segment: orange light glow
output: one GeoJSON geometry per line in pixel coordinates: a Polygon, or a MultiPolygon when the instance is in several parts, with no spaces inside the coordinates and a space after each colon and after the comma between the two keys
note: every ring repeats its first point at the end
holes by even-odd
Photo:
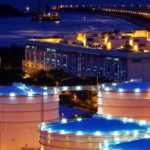
{"type": "Polygon", "coordinates": [[[79,41],[83,41],[83,34],[82,33],[78,33],[77,36],[77,40],[79,41]]]}
{"type": "Polygon", "coordinates": [[[136,51],[140,50],[138,49],[138,45],[134,45],[133,49],[136,51]]]}
{"type": "Polygon", "coordinates": [[[111,48],[111,42],[108,42],[107,45],[107,50],[110,50],[111,48]]]}
{"type": "Polygon", "coordinates": [[[92,143],[89,143],[89,147],[92,147],[92,143]]]}
{"type": "Polygon", "coordinates": [[[62,40],[62,38],[50,38],[48,39],[30,39],[30,41],[37,41],[42,42],[55,43],[60,43],[62,40]]]}
{"type": "Polygon", "coordinates": [[[86,46],[86,41],[87,40],[83,39],[83,46],[86,46]]]}
{"type": "Polygon", "coordinates": [[[130,39],[129,41],[129,45],[133,46],[133,40],[130,39]]]}
{"type": "Polygon", "coordinates": [[[106,43],[107,45],[108,37],[105,37],[104,41],[105,45],[106,43]]]}

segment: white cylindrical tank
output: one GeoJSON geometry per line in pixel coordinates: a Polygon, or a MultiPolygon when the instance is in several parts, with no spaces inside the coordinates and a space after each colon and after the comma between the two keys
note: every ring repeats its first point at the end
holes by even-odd
{"type": "Polygon", "coordinates": [[[136,81],[131,81],[123,83],[110,85],[105,87],[105,88],[99,90],[98,93],[98,114],[108,115],[109,114],[116,117],[123,117],[132,118],[140,120],[146,120],[150,121],[150,83],[146,82],[136,81]]]}
{"type": "Polygon", "coordinates": [[[26,86],[22,84],[18,84],[14,85],[5,87],[0,87],[0,150],[26,150],[30,148],[37,149],[39,148],[39,137],[38,132],[39,134],[39,124],[44,121],[45,122],[49,122],[58,120],[59,116],[59,95],[55,94],[53,90],[49,90],[30,86],[26,86]]]}
{"type": "Polygon", "coordinates": [[[149,123],[145,122],[145,125],[140,126],[140,122],[135,122],[133,119],[132,121],[127,119],[126,121],[125,121],[121,119],[115,119],[108,116],[108,118],[100,117],[96,117],[83,119],[79,118],[75,120],[68,121],[65,119],[63,119],[59,122],[51,124],[41,124],[40,129],[40,138],[41,150],[101,150],[105,147],[106,149],[111,144],[115,144],[126,141],[136,139],[142,138],[145,134],[147,132],[148,124],[149,123]]]}

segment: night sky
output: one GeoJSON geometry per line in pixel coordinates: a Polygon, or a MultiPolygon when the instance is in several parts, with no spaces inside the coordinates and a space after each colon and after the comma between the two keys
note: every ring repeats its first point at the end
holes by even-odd
{"type": "MultiPolygon", "coordinates": [[[[79,4],[79,5],[83,4],[87,5],[85,4],[127,4],[125,5],[134,4],[141,4],[145,5],[146,4],[150,4],[150,1],[148,0],[39,0],[41,1],[41,5],[47,2],[49,2],[50,5],[68,4],[79,4]]],[[[38,0],[0,0],[0,3],[6,4],[10,4],[17,8],[22,9],[27,5],[31,6],[32,8],[36,8],[38,5],[38,0]]]]}

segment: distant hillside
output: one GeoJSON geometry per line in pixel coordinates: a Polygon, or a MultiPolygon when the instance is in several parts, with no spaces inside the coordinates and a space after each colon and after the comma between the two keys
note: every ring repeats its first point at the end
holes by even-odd
{"type": "Polygon", "coordinates": [[[5,4],[0,4],[0,17],[13,16],[20,16],[24,14],[15,8],[9,5],[5,4]]]}

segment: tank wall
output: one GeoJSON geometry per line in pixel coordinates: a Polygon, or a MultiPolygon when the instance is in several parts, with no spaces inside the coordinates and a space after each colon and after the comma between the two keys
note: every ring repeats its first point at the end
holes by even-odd
{"type": "Polygon", "coordinates": [[[104,91],[98,91],[100,92],[98,98],[98,113],[101,114],[108,115],[106,114],[111,114],[112,116],[119,117],[125,117],[137,119],[142,119],[150,121],[150,93],[148,92],[134,93],[136,92],[126,92],[122,93],[111,91],[108,92],[104,91]]]}
{"type": "Polygon", "coordinates": [[[85,142],[83,141],[97,142],[104,141],[102,140],[106,139],[108,140],[113,138],[114,137],[110,135],[108,136],[103,135],[103,136],[87,135],[83,135],[81,136],[73,134],[65,134],[53,133],[41,132],[40,136],[45,138],[43,138],[46,142],[46,140],[51,138],[52,139],[58,140],[59,141],[63,140],[64,141],[70,141],[70,140],[74,142],[78,141],[82,141],[85,142]]]}
{"type": "Polygon", "coordinates": [[[48,133],[45,131],[46,132],[41,132],[40,144],[43,145],[44,149],[45,150],[47,150],[55,148],[61,150],[67,149],[69,150],[76,149],[76,150],[80,149],[80,150],[84,149],[91,150],[95,150],[99,149],[99,145],[105,140],[112,140],[113,138],[113,136],[101,136],[101,137],[89,135],[81,135],[67,134],[63,135],[58,133],[48,133]],[[46,145],[48,146],[45,146],[46,145]]]}
{"type": "MultiPolygon", "coordinates": [[[[67,134],[53,133],[49,133],[46,131],[41,131],[40,134],[40,142],[42,150],[53,150],[57,149],[62,150],[73,150],[71,149],[80,150],[99,150],[102,145],[103,143],[104,145],[104,141],[114,141],[115,139],[115,137],[113,135],[109,134],[99,136],[93,135],[85,135],[67,134]]],[[[129,135],[121,135],[117,137],[121,140],[134,140],[138,137],[136,137],[129,135]]]]}
{"type": "MultiPolygon", "coordinates": [[[[42,112],[40,109],[39,111],[25,112],[17,112],[11,113],[13,112],[9,113],[1,113],[2,115],[1,122],[10,122],[8,123],[15,122],[36,122],[41,120],[42,116],[42,112]]],[[[50,110],[52,109],[45,111],[44,109],[43,112],[43,116],[45,121],[52,120],[57,118],[58,120],[59,116],[58,116],[59,114],[58,113],[59,109],[57,108],[58,109],[50,110]]]]}
{"type": "Polygon", "coordinates": [[[35,122],[37,123],[15,123],[17,124],[11,123],[3,123],[1,126],[1,149],[4,150],[20,150],[27,145],[28,147],[32,147],[36,149],[39,147],[39,142],[38,144],[39,138],[38,133],[39,135],[38,126],[40,122],[35,122]]]}
{"type": "MultiPolygon", "coordinates": [[[[1,105],[0,107],[4,107],[2,108],[4,112],[26,112],[27,110],[30,111],[38,111],[42,109],[42,103],[42,102],[38,103],[29,103],[25,104],[27,103],[19,104],[14,104],[12,108],[12,104],[0,104],[1,105]]],[[[43,105],[45,106],[43,106],[45,110],[49,110],[49,108],[54,109],[58,108],[58,103],[60,102],[52,101],[54,102],[48,101],[50,102],[45,102],[43,105]]]]}
{"type": "Polygon", "coordinates": [[[59,96],[57,95],[50,95],[46,96],[35,96],[31,97],[25,96],[18,96],[12,97],[8,96],[4,97],[5,96],[0,96],[0,129],[1,143],[3,144],[0,144],[2,150],[21,150],[21,148],[26,146],[31,147],[36,149],[39,148],[39,124],[40,124],[42,120],[48,122],[54,121],[58,120],[59,116],[59,96]]]}

